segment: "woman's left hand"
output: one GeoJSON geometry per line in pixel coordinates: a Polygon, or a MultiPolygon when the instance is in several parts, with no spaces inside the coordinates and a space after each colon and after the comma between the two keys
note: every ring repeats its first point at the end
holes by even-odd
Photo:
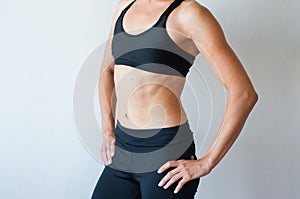
{"type": "Polygon", "coordinates": [[[169,171],[161,180],[157,186],[161,186],[165,185],[164,188],[166,189],[179,179],[181,179],[178,184],[175,190],[174,189],[174,193],[178,193],[185,183],[191,180],[207,175],[211,171],[211,167],[209,165],[207,160],[204,157],[197,160],[184,160],[186,159],[175,160],[169,161],[167,162],[159,168],[157,172],[160,173],[164,172],[166,170],[171,167],[175,167],[174,169],[169,171]]]}

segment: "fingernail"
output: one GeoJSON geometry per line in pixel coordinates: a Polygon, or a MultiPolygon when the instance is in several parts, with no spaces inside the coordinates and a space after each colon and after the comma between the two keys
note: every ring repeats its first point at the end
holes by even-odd
{"type": "Polygon", "coordinates": [[[163,183],[159,182],[158,186],[162,186],[162,184],[163,183]]]}
{"type": "Polygon", "coordinates": [[[157,173],[160,173],[162,171],[158,170],[157,173]]]}

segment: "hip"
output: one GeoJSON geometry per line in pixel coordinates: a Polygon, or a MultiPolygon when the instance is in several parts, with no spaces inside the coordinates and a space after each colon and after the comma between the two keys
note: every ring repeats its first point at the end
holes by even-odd
{"type": "Polygon", "coordinates": [[[196,154],[196,149],[192,130],[190,128],[188,120],[182,124],[170,127],[163,128],[141,129],[132,129],[122,126],[120,122],[117,119],[117,124],[115,129],[116,143],[115,142],[116,152],[111,166],[123,171],[132,172],[146,172],[155,170],[161,166],[161,165],[170,160],[187,159],[197,159],[196,154]]]}

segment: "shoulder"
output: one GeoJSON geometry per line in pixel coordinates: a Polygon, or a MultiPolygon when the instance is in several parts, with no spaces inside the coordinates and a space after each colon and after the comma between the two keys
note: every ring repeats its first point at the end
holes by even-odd
{"type": "Polygon", "coordinates": [[[177,19],[180,26],[182,32],[191,38],[197,33],[199,34],[202,33],[214,32],[218,32],[222,34],[221,26],[220,25],[212,13],[208,8],[194,0],[184,0],[179,7],[177,14],[177,19]]]}
{"type": "Polygon", "coordinates": [[[180,32],[194,42],[200,51],[207,50],[205,51],[216,52],[218,49],[227,48],[227,41],[221,26],[209,9],[194,0],[184,0],[178,10],[176,19],[177,23],[180,28],[180,32]]]}
{"type": "Polygon", "coordinates": [[[208,8],[198,2],[194,0],[183,0],[181,4],[178,8],[178,12],[177,12],[181,19],[186,22],[188,20],[195,19],[195,18],[199,19],[199,17],[202,17],[203,20],[211,15],[213,15],[212,14],[208,8]]]}
{"type": "Polygon", "coordinates": [[[183,0],[181,3],[181,4],[180,8],[183,9],[187,9],[191,10],[194,9],[200,11],[198,10],[203,11],[208,9],[206,7],[195,0],[183,0]]]}
{"type": "Polygon", "coordinates": [[[212,15],[211,11],[206,7],[198,2],[194,0],[183,0],[181,4],[181,6],[179,6],[179,10],[178,12],[181,16],[182,19],[186,19],[186,20],[195,18],[195,17],[197,18],[201,16],[206,18],[210,16],[208,15],[212,15]]]}
{"type": "Polygon", "coordinates": [[[120,11],[121,11],[131,3],[135,0],[119,0],[117,6],[117,10],[120,11]]]}

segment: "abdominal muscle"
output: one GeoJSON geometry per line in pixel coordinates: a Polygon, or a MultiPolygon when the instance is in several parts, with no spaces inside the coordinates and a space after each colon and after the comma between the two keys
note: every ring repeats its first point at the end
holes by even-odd
{"type": "Polygon", "coordinates": [[[114,72],[114,77],[115,89],[117,100],[118,109],[117,118],[122,126],[133,129],[142,129],[163,128],[175,126],[179,125],[185,122],[187,119],[185,112],[182,106],[180,98],[185,82],[185,77],[176,76],[154,73],[124,65],[115,65],[114,72]]]}

